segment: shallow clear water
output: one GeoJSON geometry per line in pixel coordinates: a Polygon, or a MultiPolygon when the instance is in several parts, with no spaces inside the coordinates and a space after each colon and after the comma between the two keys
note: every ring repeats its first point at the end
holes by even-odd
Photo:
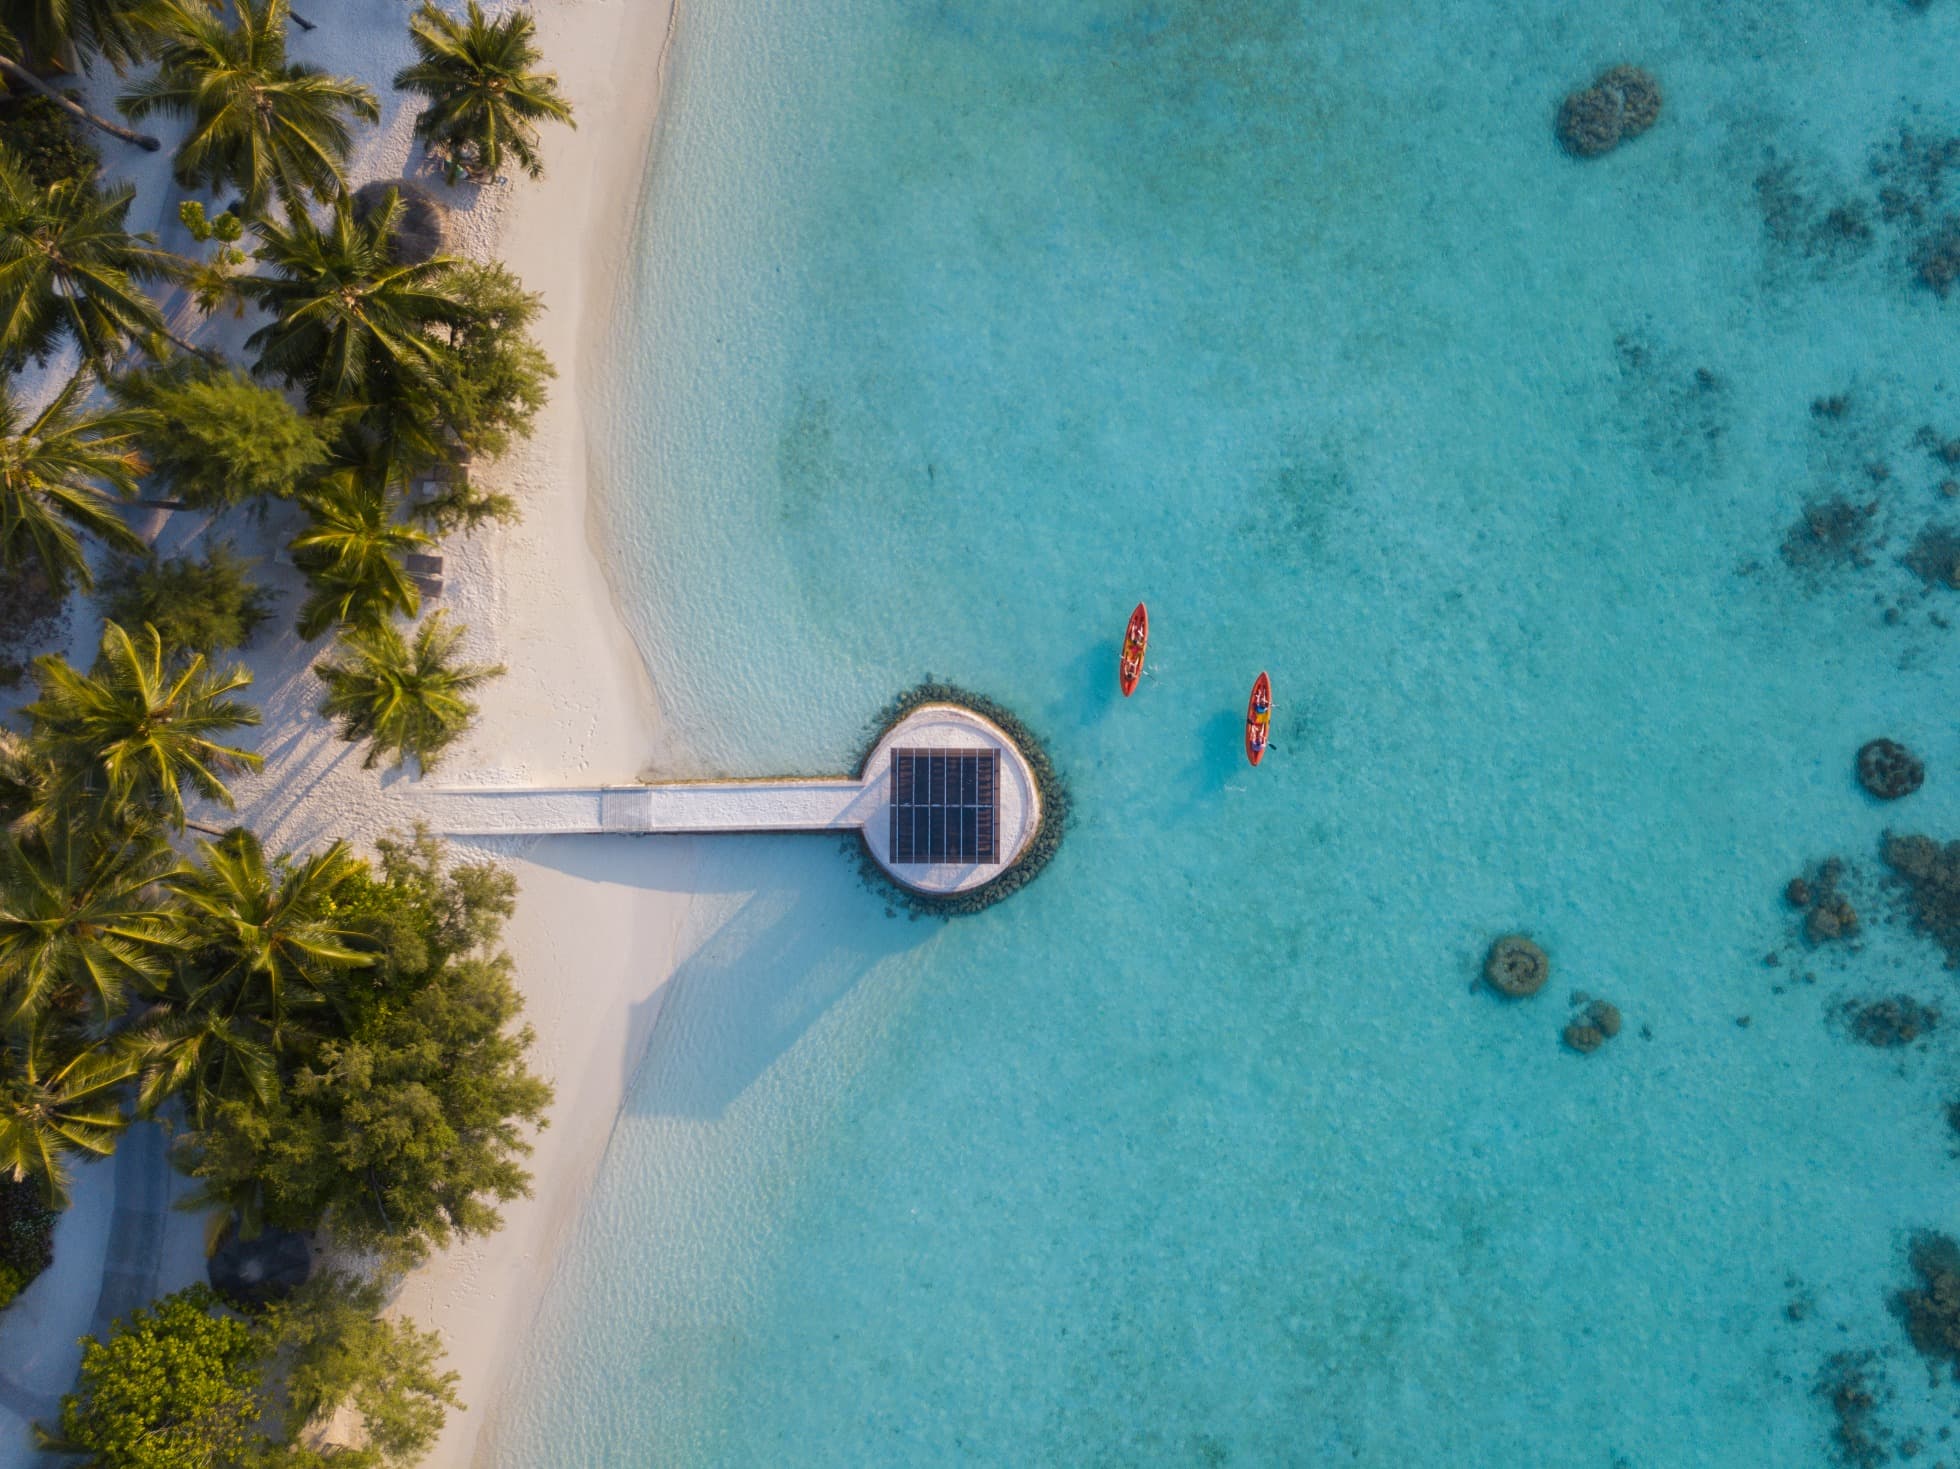
{"type": "Polygon", "coordinates": [[[1898,1051],[1856,1045],[1836,1007],[1876,993],[1951,997],[1936,948],[1876,920],[1861,948],[1805,950],[1780,890],[1806,863],[1841,853],[1868,918],[1884,914],[1876,840],[1886,826],[1960,837],[1958,593],[1925,587],[1898,559],[1928,523],[1960,522],[1918,429],[1960,437],[1951,345],[1960,309],[1915,282],[1911,254],[1960,203],[1960,174],[1895,167],[1900,135],[1956,132],[1954,5],[1411,3],[763,0],[686,11],[642,226],[643,276],[607,400],[606,512],[620,590],[669,715],[671,771],[844,770],[880,704],[930,671],[1009,703],[1052,742],[1079,819],[1050,870],[1008,904],[955,924],[894,918],[829,843],[738,839],[710,850],[694,941],[496,1433],[496,1462],[515,1465],[1363,1464],[1672,1466],[1829,1463],[1829,1413],[1812,1388],[1832,1352],[1878,1351],[1886,1427],[1939,1463],[1960,1390],[1931,1386],[1888,1309],[1910,1232],[1954,1221],[1954,1033],[1898,1051]],[[1557,98],[1621,59],[1654,70],[1668,97],[1660,126],[1602,161],[1572,162],[1550,138],[1557,98]],[[1553,954],[1548,991],[1510,1005],[1471,985],[1491,936],[1522,926],[1553,954]],[[1927,788],[1891,809],[1856,790],[1851,752],[1883,732],[1926,755],[1927,788]],[[1875,502],[1864,565],[1794,533],[1807,501],[1875,502]],[[1591,1058],[1560,1047],[1573,989],[1617,1001],[1628,1028],[1591,1058]],[[1245,687],[1262,666],[1275,681],[1275,747],[1255,774],[1237,751],[1245,687]],[[1154,614],[1149,676],[1133,701],[1114,694],[1116,640],[1139,595],[1154,614]]]}

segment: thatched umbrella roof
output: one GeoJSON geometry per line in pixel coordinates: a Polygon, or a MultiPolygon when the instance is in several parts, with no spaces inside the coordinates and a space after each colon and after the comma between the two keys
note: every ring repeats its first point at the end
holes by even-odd
{"type": "Polygon", "coordinates": [[[393,236],[393,254],[398,264],[419,264],[442,252],[445,244],[446,211],[434,197],[412,179],[373,180],[355,191],[353,198],[356,217],[363,221],[382,204],[391,189],[399,192],[403,208],[393,236]]]}
{"type": "Polygon", "coordinates": [[[248,1240],[233,1230],[206,1263],[210,1285],[229,1300],[243,1306],[261,1306],[289,1295],[308,1280],[312,1266],[312,1249],[308,1235],[269,1227],[248,1240]]]}

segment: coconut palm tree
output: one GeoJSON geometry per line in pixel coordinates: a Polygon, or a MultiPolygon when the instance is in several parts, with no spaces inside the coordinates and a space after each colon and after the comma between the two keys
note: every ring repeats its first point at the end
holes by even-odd
{"type": "Polygon", "coordinates": [[[24,736],[0,725],[0,827],[15,836],[29,836],[42,829],[50,818],[59,782],[53,763],[24,736]]]}
{"type": "Polygon", "coordinates": [[[231,1017],[214,1010],[187,1010],[174,998],[152,1007],[136,1025],[118,1036],[117,1050],[137,1075],[137,1113],[148,1117],[171,1098],[180,1098],[192,1128],[204,1128],[220,1102],[237,1101],[261,1109],[270,1105],[278,1089],[279,1062],[264,1024],[249,1014],[231,1017]]]}
{"type": "Polygon", "coordinates": [[[119,830],[108,824],[84,818],[52,823],[38,838],[25,839],[0,831],[0,1022],[12,1025],[77,996],[89,1003],[98,1024],[117,1017],[130,987],[158,984],[164,977],[173,936],[172,922],[159,884],[177,865],[174,855],[152,830],[136,824],[119,830]]]}
{"type": "Polygon", "coordinates": [[[307,858],[268,861],[255,835],[237,827],[215,842],[198,842],[198,863],[167,879],[177,901],[177,933],[189,956],[177,983],[184,1014],[215,1013],[229,1020],[252,1019],[263,1023],[277,1046],[293,1007],[332,999],[339,975],[374,964],[376,956],[359,931],[346,925],[343,910],[353,882],[365,868],[343,841],[307,858]]]}
{"type": "Polygon", "coordinates": [[[255,254],[269,272],[239,279],[239,290],[274,318],[248,338],[248,347],[258,352],[257,372],[305,389],[310,405],[319,408],[381,401],[389,394],[430,375],[449,349],[431,331],[466,322],[469,312],[449,285],[458,260],[444,254],[413,264],[391,264],[389,245],[403,205],[392,195],[361,220],[343,196],[324,225],[296,215],[284,226],[261,220],[254,227],[262,242],[255,254]]]}
{"type": "Polygon", "coordinates": [[[135,1061],[118,1048],[96,1046],[56,1015],[46,1014],[7,1032],[0,1042],[0,1171],[17,1182],[37,1182],[50,1204],[63,1207],[67,1200],[67,1158],[108,1156],[127,1120],[119,1106],[123,1088],[136,1071],[135,1061]]]}
{"type": "Polygon", "coordinates": [[[450,660],[465,631],[438,612],[423,621],[410,644],[392,624],[383,623],[344,631],[339,645],[340,661],[324,660],[314,670],[329,689],[320,712],[339,721],[342,739],[370,742],[363,766],[370,768],[392,753],[395,768],[412,754],[424,771],[433,769],[442,751],[465,732],[478,710],[466,694],[505,671],[500,665],[454,664],[450,660]]]}
{"type": "Polygon", "coordinates": [[[143,0],[0,0],[0,29],[11,33],[5,54],[23,63],[30,60],[70,70],[79,65],[86,69],[91,54],[102,56],[119,72],[142,56],[144,43],[138,19],[143,0]]]}
{"type": "Polygon", "coordinates": [[[531,16],[518,10],[490,22],[476,0],[469,0],[465,19],[458,20],[426,0],[409,24],[417,61],[395,74],[394,87],[423,95],[429,102],[415,123],[415,135],[436,148],[448,150],[466,168],[493,175],[504,165],[506,152],[534,179],[543,176],[543,164],[536,151],[538,121],[557,121],[575,127],[571,106],[560,94],[555,75],[534,70],[540,58],[534,43],[535,24],[531,16]]]}
{"type": "Polygon", "coordinates": [[[201,865],[184,869],[169,883],[179,903],[175,926],[182,957],[163,989],[163,998],[124,1034],[123,1047],[139,1069],[138,1107],[146,1116],[171,1097],[181,1098],[194,1128],[204,1127],[218,1104],[232,1100],[263,1108],[276,1092],[281,1061],[302,1053],[321,1037],[313,1021],[337,998],[346,975],[376,962],[372,941],[344,921],[346,906],[364,865],[341,843],[296,864],[283,858],[269,864],[252,834],[237,828],[214,843],[199,843],[201,865]]]}
{"type": "Polygon", "coordinates": [[[221,777],[237,770],[259,768],[262,757],[220,742],[217,736],[260,722],[258,709],[228,696],[252,682],[243,666],[220,673],[209,670],[202,654],[175,659],[153,627],[133,636],[114,621],[105,624],[99,655],[91,672],[85,675],[56,654],[34,660],[41,697],[25,708],[37,744],[52,757],[68,788],[96,796],[112,806],[135,804],[155,811],[180,830],[186,822],[183,787],[229,808],[234,802],[221,777]]]}
{"type": "Polygon", "coordinates": [[[136,189],[130,182],[104,188],[92,181],[65,178],[43,188],[0,146],[0,370],[10,370],[52,351],[65,337],[72,339],[86,360],[99,368],[135,344],[149,350],[165,339],[195,351],[168,331],[158,306],[142,289],[145,283],[179,281],[187,275],[187,262],[157,245],[153,235],[132,235],[123,227],[136,189]]]}
{"type": "Polygon", "coordinates": [[[135,444],[135,425],[119,411],[87,411],[77,407],[88,380],[78,373],[31,419],[7,386],[0,386],[0,570],[13,576],[37,569],[58,590],[74,582],[87,589],[94,584],[82,538],[85,533],[124,553],[145,554],[146,546],[115,510],[116,501],[133,499],[144,466],[135,444]]]}
{"type": "Polygon", "coordinates": [[[175,178],[184,188],[233,186],[241,193],[245,215],[260,215],[275,196],[292,213],[302,212],[310,200],[329,201],[345,191],[343,171],[353,145],[349,120],[378,121],[378,101],[366,86],[286,59],[287,0],[233,0],[237,24],[228,26],[218,10],[201,0],[152,0],[143,17],[158,64],[157,72],[124,92],[118,103],[127,116],[138,121],[158,113],[188,119],[191,128],[176,155],[175,178]]]}
{"type": "MultiPolygon", "coordinates": [[[[88,125],[154,152],[162,146],[158,139],[121,126],[90,111],[38,76],[25,64],[27,57],[15,34],[0,22],[0,80],[7,86],[25,88],[42,96],[88,125]]],[[[0,0],[0,16],[29,9],[37,12],[56,8],[45,4],[30,4],[25,0],[0,0]]],[[[109,0],[109,4],[118,17],[134,8],[109,0]]]]}
{"type": "Polygon", "coordinates": [[[366,463],[347,465],[322,478],[299,499],[312,524],[290,543],[294,561],[307,575],[311,589],[297,616],[301,638],[314,639],[336,624],[363,624],[382,621],[392,614],[414,617],[420,609],[420,596],[403,563],[406,555],[434,544],[431,536],[400,518],[399,468],[379,452],[366,463]]]}

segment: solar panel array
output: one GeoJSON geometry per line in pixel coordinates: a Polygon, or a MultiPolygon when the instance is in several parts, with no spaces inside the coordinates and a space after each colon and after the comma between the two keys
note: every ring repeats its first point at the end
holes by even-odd
{"type": "Polygon", "coordinates": [[[890,819],[890,857],[895,864],[997,863],[998,750],[894,749],[891,753],[890,819]]]}

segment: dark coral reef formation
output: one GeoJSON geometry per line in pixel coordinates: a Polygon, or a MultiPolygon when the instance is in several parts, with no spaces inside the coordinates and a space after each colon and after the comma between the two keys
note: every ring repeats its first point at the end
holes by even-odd
{"type": "Polygon", "coordinates": [[[1483,972],[1487,982],[1500,993],[1510,998],[1524,998],[1535,994],[1543,988],[1549,977],[1549,960],[1544,950],[1524,934],[1510,934],[1498,938],[1488,951],[1483,972]]]}
{"type": "Polygon", "coordinates": [[[1590,87],[1570,93],[1561,104],[1556,119],[1556,133],[1561,146],[1573,156],[1583,158],[1599,157],[1651,128],[1658,119],[1663,101],[1656,80],[1643,69],[1629,65],[1618,65],[1601,74],[1590,87]]]}
{"type": "Polygon", "coordinates": [[[1911,1044],[1936,1028],[1940,1017],[1940,1011],[1907,995],[1899,995],[1880,999],[1846,1002],[1841,1009],[1850,1034],[1863,1044],[1881,1048],[1892,1048],[1911,1044]]]}
{"type": "Polygon", "coordinates": [[[1960,842],[1942,844],[1924,835],[1886,835],[1880,851],[1896,882],[1903,887],[1914,925],[1944,948],[1949,968],[1960,968],[1960,842]]]}
{"type": "Polygon", "coordinates": [[[1565,1046],[1582,1054],[1590,1054],[1618,1035],[1622,1027],[1622,1017],[1617,1007],[1610,1002],[1580,994],[1573,997],[1580,1010],[1565,1026],[1562,1036],[1565,1046]]]}
{"type": "Polygon", "coordinates": [[[1829,1406],[1834,1420],[1832,1446],[1837,1462],[1855,1469],[1873,1469],[1890,1459],[1889,1433],[1880,1421],[1878,1411],[1886,1390],[1875,1353],[1868,1351],[1837,1352],[1827,1359],[1816,1383],[1816,1394],[1829,1406]]]}
{"type": "Polygon", "coordinates": [[[1879,506],[1877,500],[1855,503],[1841,495],[1835,495],[1806,504],[1800,517],[1786,533],[1781,549],[1782,558],[1793,568],[1804,571],[1826,571],[1845,567],[1866,568],[1873,564],[1873,542],[1879,506]]]}
{"type": "Polygon", "coordinates": [[[1768,237],[1774,244],[1824,270],[1840,269],[1861,257],[1883,236],[1888,237],[1896,258],[1918,286],[1946,298],[1960,282],[1960,211],[1952,176],[1960,167],[1960,136],[1927,134],[1903,127],[1871,149],[1865,186],[1846,184],[1824,163],[1775,157],[1755,180],[1757,202],[1768,237]]]}
{"type": "Polygon", "coordinates": [[[1931,1364],[1951,1369],[1956,1379],[1960,1381],[1960,1247],[1950,1236],[1926,1230],[1912,1238],[1907,1262],[1918,1279],[1918,1285],[1896,1293],[1893,1304],[1915,1349],[1931,1364]]]}
{"type": "Polygon", "coordinates": [[[1924,782],[1924,764],[1905,746],[1888,738],[1878,738],[1867,743],[1858,750],[1856,765],[1858,779],[1865,790],[1876,799],[1888,801],[1900,799],[1917,791],[1924,782]]]}
{"type": "Polygon", "coordinates": [[[1939,588],[1960,589],[1960,529],[1934,521],[1926,524],[1900,561],[1917,576],[1928,589],[1939,588]]]}
{"type": "Polygon", "coordinates": [[[1844,865],[1838,858],[1830,858],[1819,865],[1813,874],[1792,879],[1785,889],[1786,901],[1804,913],[1803,935],[1808,943],[1816,945],[1856,935],[1860,922],[1857,912],[1840,888],[1844,865]]]}

